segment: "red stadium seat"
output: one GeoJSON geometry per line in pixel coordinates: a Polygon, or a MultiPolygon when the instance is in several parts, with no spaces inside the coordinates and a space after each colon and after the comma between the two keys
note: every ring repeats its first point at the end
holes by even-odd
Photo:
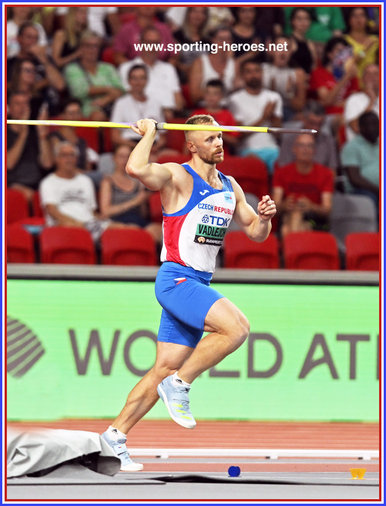
{"type": "Polygon", "coordinates": [[[39,216],[35,215],[35,201],[38,194],[36,191],[34,195],[34,199],[32,203],[34,211],[34,216],[29,216],[28,202],[22,193],[16,190],[8,189],[7,192],[7,224],[14,224],[30,226],[34,228],[37,227],[41,228],[46,223],[42,214],[39,216]]]}
{"type": "MultiPolygon", "coordinates": [[[[176,130],[166,130],[166,147],[177,151],[182,153],[185,143],[185,136],[184,131],[176,130]]],[[[175,124],[181,124],[185,123],[185,118],[176,117],[169,119],[168,123],[175,124]]]]}
{"type": "Polygon", "coordinates": [[[192,102],[189,85],[188,84],[184,84],[181,86],[181,90],[186,103],[185,106],[187,109],[191,109],[195,106],[194,105],[192,102]]]}
{"type": "Polygon", "coordinates": [[[157,265],[156,245],[151,235],[146,230],[140,229],[109,229],[102,234],[101,241],[102,263],[110,265],[146,265],[148,266],[157,265]]]}
{"type": "Polygon", "coordinates": [[[12,224],[7,227],[7,263],[35,263],[35,256],[33,236],[19,224],[12,224]]]}
{"type": "Polygon", "coordinates": [[[365,232],[363,233],[352,233],[347,235],[345,239],[346,253],[346,268],[349,270],[354,270],[379,271],[379,234],[374,232],[365,232]]]}
{"type": "Polygon", "coordinates": [[[162,208],[160,194],[158,191],[152,193],[149,199],[149,203],[150,217],[151,222],[162,223],[163,216],[162,213],[162,208]]]}
{"type": "Polygon", "coordinates": [[[24,194],[17,190],[11,189],[6,189],[6,200],[7,206],[6,210],[7,214],[7,224],[14,223],[29,217],[29,213],[28,202],[24,194]]]}
{"type": "Polygon", "coordinates": [[[26,228],[30,227],[30,231],[34,229],[38,231],[44,227],[45,223],[45,218],[41,217],[32,216],[18,221],[18,222],[15,223],[18,224],[26,227],[26,228]]]}
{"type": "Polygon", "coordinates": [[[231,231],[226,234],[224,242],[224,268],[245,268],[268,269],[279,269],[279,252],[278,241],[275,235],[271,234],[264,242],[258,243],[251,240],[241,231],[231,231]]]}
{"type": "Polygon", "coordinates": [[[168,130],[167,132],[166,147],[170,148],[179,152],[182,152],[185,144],[185,135],[183,131],[177,130],[168,130]]]}
{"type": "Polygon", "coordinates": [[[339,149],[341,149],[344,144],[345,144],[347,140],[346,131],[346,126],[347,125],[343,124],[339,127],[337,134],[337,138],[338,144],[339,149]]]}
{"type": "Polygon", "coordinates": [[[289,269],[320,270],[339,270],[340,264],[337,243],[335,237],[331,234],[327,232],[317,231],[311,231],[309,232],[296,232],[287,234],[283,239],[283,250],[285,267],[289,269]]]}
{"type": "Polygon", "coordinates": [[[87,147],[91,148],[98,153],[100,152],[100,138],[99,130],[101,130],[97,128],[81,127],[75,127],[75,131],[78,136],[86,141],[87,147]]]}
{"type": "Polygon", "coordinates": [[[247,157],[227,156],[222,163],[218,164],[217,168],[226,175],[233,176],[242,188],[245,193],[251,193],[255,195],[260,199],[264,195],[269,193],[269,189],[268,172],[265,164],[259,159],[255,157],[247,157]]]}
{"type": "Polygon", "coordinates": [[[102,152],[105,153],[112,153],[114,150],[114,148],[111,136],[113,128],[104,128],[102,131],[102,135],[103,147],[102,152]]]}
{"type": "MultiPolygon", "coordinates": [[[[87,145],[87,147],[91,148],[98,153],[101,151],[101,140],[103,133],[100,134],[100,128],[94,128],[78,126],[75,129],[76,135],[85,140],[87,145]]],[[[60,126],[55,125],[50,126],[50,130],[53,131],[57,130],[60,126]]],[[[57,119],[61,120],[62,118],[60,116],[51,119],[57,119]]],[[[87,120],[87,118],[82,118],[82,120],[87,120]]]]}
{"type": "Polygon", "coordinates": [[[64,227],[48,227],[43,230],[40,235],[40,243],[41,259],[42,263],[67,264],[96,264],[96,259],[94,245],[91,235],[88,231],[82,228],[64,227]]]}
{"type": "Polygon", "coordinates": [[[44,217],[43,210],[41,206],[40,197],[38,190],[37,192],[35,192],[32,203],[33,207],[33,216],[38,217],[44,217]]]}

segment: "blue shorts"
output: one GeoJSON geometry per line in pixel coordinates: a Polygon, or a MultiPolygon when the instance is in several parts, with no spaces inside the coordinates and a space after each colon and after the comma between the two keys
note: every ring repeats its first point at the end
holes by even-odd
{"type": "Polygon", "coordinates": [[[158,341],[175,343],[195,348],[203,334],[206,316],[213,303],[224,296],[209,286],[213,273],[200,272],[173,262],[164,262],[158,273],[155,284],[156,297],[163,309],[158,335],[158,341]]]}

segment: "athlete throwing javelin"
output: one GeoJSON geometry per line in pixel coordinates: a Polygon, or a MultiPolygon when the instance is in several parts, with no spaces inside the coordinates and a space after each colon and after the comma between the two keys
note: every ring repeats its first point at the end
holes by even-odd
{"type": "MultiPolygon", "coordinates": [[[[175,163],[157,164],[148,161],[156,133],[156,122],[150,119],[141,119],[133,129],[143,137],[131,153],[125,169],[131,176],[140,180],[149,190],[160,191],[163,210],[163,245],[161,255],[162,264],[157,275],[155,286],[156,297],[163,308],[159,327],[155,365],[139,382],[128,395],[127,401],[120,414],[102,436],[121,460],[121,471],[140,471],[144,466],[131,460],[126,445],[126,434],[152,407],[161,396],[172,419],[183,427],[194,428],[196,423],[189,407],[189,392],[192,382],[204,371],[214,366],[240,346],[247,338],[249,331],[249,323],[245,315],[229,300],[209,286],[215,267],[216,257],[232,217],[240,225],[250,239],[262,243],[271,231],[271,220],[276,212],[275,202],[267,195],[263,196],[258,205],[257,214],[246,201],[244,193],[234,178],[223,175],[215,166],[224,159],[222,133],[210,131],[186,131],[186,140],[191,156],[190,162],[180,165],[175,163]],[[210,333],[201,340],[204,331],[210,333]]],[[[198,115],[188,119],[187,124],[218,125],[210,115],[198,115]]]]}

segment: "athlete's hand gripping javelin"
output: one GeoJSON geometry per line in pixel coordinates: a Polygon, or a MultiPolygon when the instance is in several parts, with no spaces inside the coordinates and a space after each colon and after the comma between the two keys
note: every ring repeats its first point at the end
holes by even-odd
{"type": "MultiPolygon", "coordinates": [[[[149,189],[154,191],[162,189],[164,185],[171,181],[173,177],[169,164],[148,163],[150,150],[156,134],[156,121],[152,119],[140,119],[133,129],[143,138],[133,151],[129,160],[127,170],[133,177],[137,177],[149,189]]],[[[232,179],[237,201],[237,206],[234,217],[250,239],[260,242],[264,240],[270,232],[271,228],[270,220],[274,217],[277,211],[276,206],[274,202],[269,195],[264,195],[258,205],[256,212],[247,204],[244,193],[241,188],[233,178],[232,179]]]]}
{"type": "Polygon", "coordinates": [[[155,120],[146,118],[147,119],[141,119],[138,121],[132,126],[132,130],[138,134],[142,136],[147,132],[151,133],[156,134],[156,127],[157,123],[155,120]]]}
{"type": "Polygon", "coordinates": [[[126,172],[132,176],[140,180],[149,190],[154,191],[162,190],[167,183],[172,181],[173,174],[169,163],[160,164],[149,161],[151,151],[156,135],[156,121],[152,119],[139,119],[134,127],[132,127],[134,131],[142,137],[131,153],[128,161],[126,165],[126,172]]]}

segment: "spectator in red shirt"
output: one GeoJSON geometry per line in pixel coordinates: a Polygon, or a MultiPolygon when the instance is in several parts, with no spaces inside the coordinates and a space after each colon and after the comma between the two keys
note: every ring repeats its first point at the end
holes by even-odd
{"type": "MultiPolygon", "coordinates": [[[[225,88],[223,82],[218,79],[212,79],[206,84],[204,96],[204,106],[193,111],[192,115],[210,114],[220,125],[224,125],[233,126],[237,124],[231,112],[222,105],[225,95],[225,88]]],[[[239,134],[236,132],[223,132],[224,148],[225,154],[230,154],[237,142],[239,134]]]]}
{"type": "Polygon", "coordinates": [[[286,233],[316,229],[328,229],[328,220],[331,209],[334,186],[334,179],[333,172],[330,168],[314,162],[315,140],[312,134],[301,134],[296,139],[293,146],[295,161],[276,170],[273,179],[273,199],[275,200],[281,221],[280,231],[283,237],[286,233]]]}
{"type": "MultiPolygon", "coordinates": [[[[157,8],[150,5],[136,7],[136,18],[123,25],[115,38],[113,46],[115,64],[119,65],[140,55],[140,51],[135,49],[134,44],[141,43],[141,35],[144,29],[153,26],[157,28],[161,35],[161,42],[165,47],[170,43],[174,42],[171,30],[166,24],[159,21],[155,18],[157,8]]],[[[160,60],[166,60],[170,53],[165,49],[158,52],[160,60]]]]}
{"type": "Polygon", "coordinates": [[[330,118],[333,131],[337,131],[335,127],[339,125],[343,113],[345,100],[350,94],[359,90],[359,84],[357,76],[358,71],[349,45],[342,37],[334,37],[328,41],[324,49],[322,64],[312,72],[310,82],[310,90],[315,92],[317,100],[324,106],[327,114],[330,118]]]}

